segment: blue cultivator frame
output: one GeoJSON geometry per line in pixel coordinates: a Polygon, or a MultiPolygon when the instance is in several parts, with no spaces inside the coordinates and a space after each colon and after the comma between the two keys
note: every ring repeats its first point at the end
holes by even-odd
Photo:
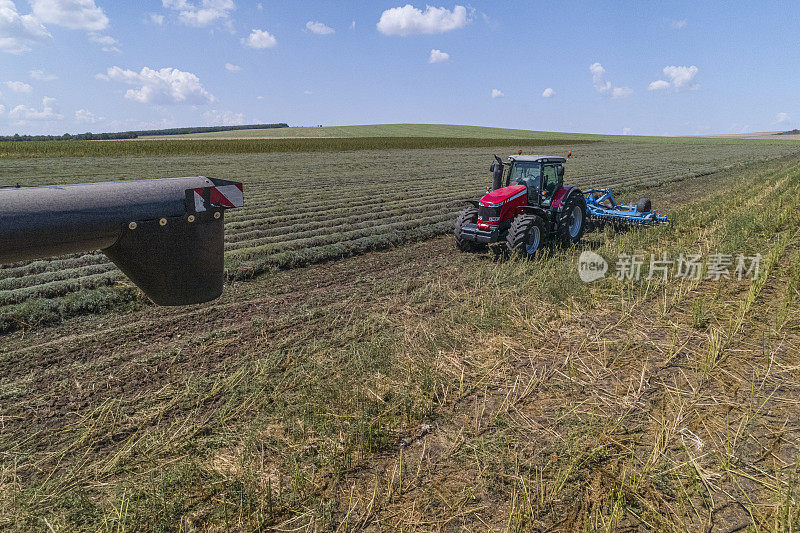
{"type": "Polygon", "coordinates": [[[584,192],[588,217],[596,224],[611,223],[615,226],[634,226],[669,225],[673,222],[667,217],[652,211],[639,211],[634,203],[627,205],[617,204],[610,189],[590,189],[584,192]]]}

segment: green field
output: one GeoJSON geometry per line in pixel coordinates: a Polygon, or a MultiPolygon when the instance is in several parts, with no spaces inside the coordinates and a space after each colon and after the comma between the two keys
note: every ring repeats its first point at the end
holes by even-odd
{"type": "Polygon", "coordinates": [[[182,135],[176,137],[188,139],[261,138],[357,138],[382,137],[464,138],[495,139],[501,138],[526,139],[569,139],[594,137],[586,134],[575,134],[474,126],[426,124],[382,124],[377,125],[328,126],[324,127],[294,127],[274,129],[260,129],[231,131],[182,135]]]}
{"type": "Polygon", "coordinates": [[[800,418],[800,142],[626,139],[590,143],[538,144],[525,151],[575,155],[567,162],[566,181],[582,186],[612,186],[626,202],[646,195],[675,221],[671,227],[589,232],[577,247],[546,247],[534,261],[457,252],[448,233],[463,201],[483,194],[492,154],[512,154],[518,146],[445,147],[287,153],[0,158],[0,183],[34,185],[198,174],[244,181],[246,207],[226,213],[226,259],[230,282],[220,300],[186,308],[155,308],[98,253],[0,266],[0,529],[15,531],[671,531],[796,531],[800,526],[800,418]],[[759,275],[743,279],[619,279],[612,275],[619,254],[663,255],[762,254],[759,275]],[[578,280],[576,265],[581,251],[591,250],[610,261],[609,277],[588,285],[578,280]]]}

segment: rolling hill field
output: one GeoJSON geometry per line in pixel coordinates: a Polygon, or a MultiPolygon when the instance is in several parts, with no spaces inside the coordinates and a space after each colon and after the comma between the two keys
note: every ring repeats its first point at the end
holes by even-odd
{"type": "Polygon", "coordinates": [[[183,308],[156,308],[98,252],[0,267],[0,527],[10,530],[471,531],[588,530],[684,531],[791,530],[800,520],[800,421],[797,406],[800,372],[800,143],[783,140],[621,138],[455,126],[389,125],[266,130],[332,140],[328,150],[201,151],[210,140],[191,141],[175,153],[127,145],[161,141],[86,141],[107,148],[55,147],[49,154],[30,144],[0,159],[0,186],[200,175],[244,181],[246,207],[226,214],[226,262],[229,283],[221,300],[183,308]],[[519,150],[561,155],[572,149],[565,180],[582,187],[610,186],[627,202],[646,196],[675,222],[670,227],[591,232],[574,248],[551,246],[532,261],[456,252],[449,234],[462,203],[484,193],[492,154],[507,155],[519,150]],[[645,274],[652,257],[725,254],[761,257],[758,274],[743,278],[615,277],[618,258],[642,254],[645,274]],[[577,278],[578,256],[588,249],[609,260],[609,275],[589,285],[577,278]],[[373,139],[428,136],[431,146],[383,146],[373,139]],[[436,139],[478,139],[479,145],[436,145],[436,139]],[[342,137],[363,145],[336,149],[342,137]]]}

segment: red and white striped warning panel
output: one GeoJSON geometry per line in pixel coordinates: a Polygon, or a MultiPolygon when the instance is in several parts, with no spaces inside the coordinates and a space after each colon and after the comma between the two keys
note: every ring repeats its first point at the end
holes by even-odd
{"type": "Polygon", "coordinates": [[[240,182],[235,184],[214,186],[194,189],[194,203],[196,212],[203,212],[210,208],[236,208],[244,206],[243,191],[243,186],[240,182]]]}

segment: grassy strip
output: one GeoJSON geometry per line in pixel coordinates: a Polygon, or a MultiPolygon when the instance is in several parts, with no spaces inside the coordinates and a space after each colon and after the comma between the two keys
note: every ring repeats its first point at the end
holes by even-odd
{"type": "Polygon", "coordinates": [[[518,146],[522,147],[560,145],[595,142],[575,139],[470,138],[389,137],[351,138],[246,139],[205,141],[187,140],[127,141],[102,142],[96,141],[58,141],[3,143],[0,147],[0,158],[94,157],[115,156],[152,156],[265,153],[314,152],[366,150],[453,148],[464,148],[498,146],[518,146]]]}

